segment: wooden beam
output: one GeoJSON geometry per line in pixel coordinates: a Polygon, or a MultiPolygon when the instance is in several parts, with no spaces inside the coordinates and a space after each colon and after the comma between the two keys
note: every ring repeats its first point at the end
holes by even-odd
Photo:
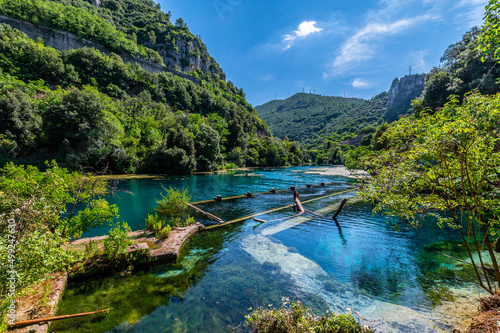
{"type": "MultiPolygon", "coordinates": [[[[244,221],[257,216],[289,208],[293,207],[293,205],[288,205],[280,207],[277,208],[262,212],[240,218],[226,222],[222,224],[214,225],[206,227],[205,230],[210,230],[215,228],[224,226],[230,224],[239,222],[244,221]]],[[[352,191],[357,189],[358,188],[353,188],[351,189],[350,189],[339,192],[334,193],[317,198],[308,200],[303,202],[303,204],[309,203],[314,201],[319,200],[337,195],[352,191]]]]}
{"type": "Polygon", "coordinates": [[[105,312],[109,312],[113,308],[109,308],[107,309],[99,310],[91,312],[76,314],[58,316],[38,319],[28,320],[16,322],[8,326],[11,328],[15,328],[18,327],[31,325],[46,322],[65,319],[72,318],[81,317],[105,312]]]}
{"type": "Polygon", "coordinates": [[[199,212],[216,221],[220,223],[224,223],[224,221],[220,218],[214,215],[204,211],[200,208],[192,204],[188,203],[187,204],[188,206],[199,212]]]}

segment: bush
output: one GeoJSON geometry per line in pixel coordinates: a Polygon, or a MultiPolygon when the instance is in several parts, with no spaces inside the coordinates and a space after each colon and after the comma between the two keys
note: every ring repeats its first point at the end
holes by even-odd
{"type": "Polygon", "coordinates": [[[145,221],[146,225],[146,229],[154,232],[157,233],[162,230],[166,223],[165,219],[157,214],[156,212],[154,215],[150,215],[149,213],[145,221]]]}
{"type": "Polygon", "coordinates": [[[160,194],[162,197],[157,203],[159,204],[158,209],[162,214],[167,215],[173,215],[177,216],[181,214],[187,210],[188,204],[191,200],[191,196],[187,189],[180,190],[170,187],[169,189],[163,188],[168,192],[164,195],[160,194]]]}
{"type": "Polygon", "coordinates": [[[160,239],[167,239],[170,234],[172,229],[170,225],[165,226],[167,227],[162,228],[158,235],[160,239]]]}
{"type": "Polygon", "coordinates": [[[309,309],[303,306],[300,301],[292,302],[289,307],[287,301],[284,297],[282,307],[275,309],[266,309],[262,307],[255,310],[250,314],[246,316],[246,324],[252,328],[253,332],[258,333],[273,333],[271,332],[290,333],[314,332],[323,333],[352,333],[375,332],[367,326],[361,326],[354,318],[351,314],[338,314],[331,313],[321,317],[317,316],[309,309]]]}
{"type": "Polygon", "coordinates": [[[99,251],[97,243],[92,240],[90,240],[90,241],[85,247],[84,257],[87,259],[91,259],[98,256],[99,255],[99,251]]]}
{"type": "Polygon", "coordinates": [[[167,224],[167,222],[165,218],[155,213],[156,214],[152,215],[148,214],[148,215],[145,222],[146,222],[146,229],[154,232],[156,237],[160,239],[164,239],[168,237],[172,229],[172,228],[171,224],[167,224]]]}
{"type": "Polygon", "coordinates": [[[115,263],[125,260],[128,252],[128,248],[132,243],[128,234],[131,230],[129,226],[125,223],[118,223],[115,227],[110,230],[108,234],[108,238],[104,239],[103,243],[104,247],[104,253],[108,260],[115,263]]]}
{"type": "Polygon", "coordinates": [[[196,222],[192,216],[188,216],[187,218],[183,219],[180,217],[172,217],[169,223],[170,226],[175,227],[185,227],[196,223],[196,222]]]}

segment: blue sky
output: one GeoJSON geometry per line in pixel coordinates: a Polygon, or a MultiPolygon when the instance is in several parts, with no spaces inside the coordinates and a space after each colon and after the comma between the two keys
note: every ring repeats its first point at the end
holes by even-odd
{"type": "Polygon", "coordinates": [[[465,32],[475,25],[480,25],[487,0],[370,0],[330,1],[318,0],[311,2],[292,0],[284,1],[242,0],[160,0],[162,11],[172,11],[172,22],[180,17],[185,21],[193,34],[201,36],[209,51],[223,69],[227,76],[235,85],[244,89],[248,101],[255,107],[275,98],[283,99],[302,91],[332,96],[358,97],[368,99],[381,92],[388,90],[394,78],[406,75],[412,65],[412,73],[425,73],[438,64],[443,52],[449,45],[459,41],[465,32]]]}

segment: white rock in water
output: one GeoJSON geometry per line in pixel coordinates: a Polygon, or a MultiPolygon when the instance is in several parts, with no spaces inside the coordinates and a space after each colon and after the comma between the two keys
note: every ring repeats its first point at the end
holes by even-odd
{"type": "Polygon", "coordinates": [[[319,265],[296,252],[290,252],[286,246],[273,242],[263,234],[252,234],[242,240],[241,247],[260,263],[269,262],[279,266],[282,272],[290,275],[297,288],[294,293],[305,293],[312,294],[322,297],[327,303],[330,309],[338,313],[344,313],[346,308],[350,308],[364,316],[372,327],[384,332],[438,332],[438,328],[443,326],[435,319],[429,319],[429,314],[424,314],[407,307],[377,300],[359,293],[348,284],[332,279],[319,265]],[[336,293],[324,290],[324,281],[330,281],[336,285],[336,293]]]}

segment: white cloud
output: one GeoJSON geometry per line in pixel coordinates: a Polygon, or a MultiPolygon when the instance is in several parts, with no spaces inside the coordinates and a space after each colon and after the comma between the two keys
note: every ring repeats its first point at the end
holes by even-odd
{"type": "Polygon", "coordinates": [[[282,42],[283,46],[283,50],[287,50],[294,45],[296,40],[305,38],[310,35],[322,31],[323,29],[316,26],[316,21],[304,21],[299,25],[298,30],[296,30],[291,33],[284,36],[282,42]]]}
{"type": "Polygon", "coordinates": [[[324,29],[316,27],[316,22],[314,21],[303,21],[299,26],[298,30],[295,31],[295,34],[299,37],[306,37],[306,36],[316,32],[319,32],[324,29]]]}
{"type": "Polygon", "coordinates": [[[372,87],[373,85],[372,83],[364,79],[360,78],[356,78],[352,83],[352,85],[354,88],[361,89],[367,89],[372,87]]]}
{"type": "Polygon", "coordinates": [[[404,31],[412,28],[426,21],[435,19],[437,17],[427,14],[410,18],[406,18],[388,24],[378,23],[369,23],[345,42],[341,48],[340,54],[336,57],[331,65],[332,72],[323,74],[326,77],[341,74],[353,69],[363,63],[373,58],[377,55],[379,44],[386,37],[398,34],[404,31]]]}

